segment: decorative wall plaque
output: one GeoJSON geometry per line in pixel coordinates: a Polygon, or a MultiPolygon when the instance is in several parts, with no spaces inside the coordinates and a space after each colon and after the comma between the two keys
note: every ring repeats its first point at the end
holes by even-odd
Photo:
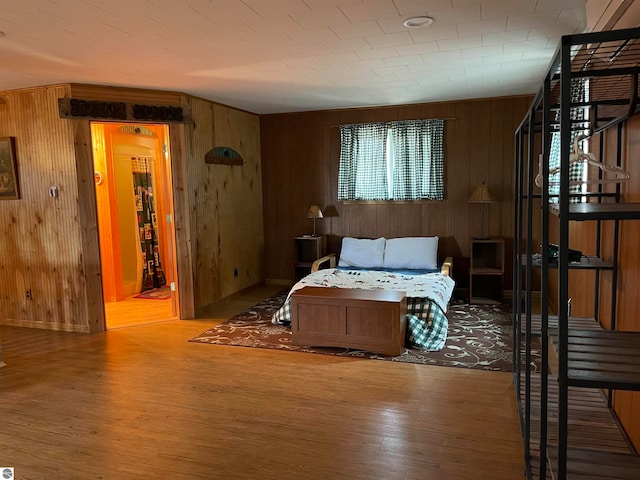
{"type": "Polygon", "coordinates": [[[59,113],[60,118],[82,118],[98,120],[111,120],[165,123],[184,123],[190,121],[190,117],[185,110],[185,106],[174,106],[148,105],[133,103],[60,98],[58,99],[59,113]]]}
{"type": "Polygon", "coordinates": [[[238,152],[233,149],[229,147],[216,147],[211,150],[205,155],[205,164],[212,164],[237,165],[241,166],[244,164],[244,160],[238,152]]]}

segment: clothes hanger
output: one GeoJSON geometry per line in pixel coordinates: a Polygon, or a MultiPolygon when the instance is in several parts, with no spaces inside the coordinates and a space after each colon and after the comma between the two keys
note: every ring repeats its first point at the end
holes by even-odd
{"type": "MultiPolygon", "coordinates": [[[[569,165],[583,163],[594,166],[598,168],[609,175],[605,178],[596,178],[584,180],[573,180],[569,182],[570,186],[586,184],[587,185],[594,185],[614,183],[622,183],[630,180],[630,174],[618,166],[606,164],[597,160],[592,153],[585,153],[579,148],[578,143],[582,140],[589,137],[586,134],[575,137],[573,153],[570,154],[569,161],[569,165]]],[[[535,179],[535,184],[539,187],[543,187],[542,166],[542,153],[539,157],[539,171],[535,179]]],[[[549,176],[556,174],[560,171],[560,167],[556,167],[549,170],[549,176]]],[[[559,179],[548,183],[549,186],[555,186],[560,184],[559,179]]]]}

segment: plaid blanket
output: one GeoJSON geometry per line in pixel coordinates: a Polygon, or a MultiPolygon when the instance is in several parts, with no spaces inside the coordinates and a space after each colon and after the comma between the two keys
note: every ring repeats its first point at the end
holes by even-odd
{"type": "Polygon", "coordinates": [[[339,288],[353,288],[397,290],[407,292],[407,341],[410,346],[428,351],[439,351],[444,347],[448,326],[446,308],[453,291],[454,284],[453,280],[438,273],[422,275],[407,275],[375,271],[348,271],[333,269],[324,269],[309,275],[294,285],[283,305],[271,319],[274,324],[287,325],[291,324],[291,294],[304,286],[317,286],[339,288]]]}

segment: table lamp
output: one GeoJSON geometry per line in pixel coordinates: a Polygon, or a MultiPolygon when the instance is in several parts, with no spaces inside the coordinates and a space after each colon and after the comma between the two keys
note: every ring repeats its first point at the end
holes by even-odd
{"type": "Polygon", "coordinates": [[[323,214],[319,206],[317,205],[311,205],[308,211],[307,218],[312,218],[313,220],[313,234],[312,236],[316,237],[316,219],[321,218],[323,218],[323,214]]]}
{"type": "Polygon", "coordinates": [[[488,188],[484,181],[482,184],[476,187],[473,191],[468,201],[470,203],[481,203],[481,237],[474,237],[477,239],[488,239],[489,235],[485,236],[484,231],[484,211],[486,203],[496,203],[497,199],[488,188]]]}

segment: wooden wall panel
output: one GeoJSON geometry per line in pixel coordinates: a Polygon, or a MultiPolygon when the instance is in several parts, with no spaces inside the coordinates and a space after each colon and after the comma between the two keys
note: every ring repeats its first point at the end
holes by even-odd
{"type": "Polygon", "coordinates": [[[226,296],[263,281],[264,275],[262,258],[264,253],[262,174],[261,170],[259,118],[255,115],[215,105],[214,110],[214,140],[215,146],[231,147],[239,153],[244,160],[243,166],[217,165],[208,166],[211,172],[217,200],[217,213],[219,224],[219,248],[217,252],[219,260],[219,274],[222,297],[226,296]],[[234,277],[234,271],[237,267],[238,274],[234,277]]]}
{"type": "Polygon", "coordinates": [[[186,101],[191,109],[194,121],[192,125],[185,126],[186,143],[188,152],[186,174],[189,187],[187,194],[190,214],[190,233],[193,243],[194,306],[196,313],[205,306],[263,280],[262,258],[264,239],[262,216],[262,176],[260,154],[259,120],[257,116],[212,103],[202,99],[187,96],[186,101]],[[217,146],[230,147],[239,152],[246,162],[243,166],[205,164],[204,157],[207,152],[217,146]],[[234,277],[234,267],[238,267],[238,277],[234,277]]]}
{"type": "Polygon", "coordinates": [[[180,318],[194,318],[198,309],[263,279],[261,254],[263,250],[262,199],[259,124],[257,116],[180,93],[74,84],[3,92],[0,107],[0,136],[16,136],[21,192],[21,200],[0,201],[1,243],[4,253],[0,258],[0,322],[14,325],[87,332],[104,330],[104,318],[91,140],[89,121],[59,119],[57,98],[68,97],[115,101],[139,101],[154,104],[173,104],[194,107],[193,122],[186,125],[173,124],[169,130],[171,154],[175,221],[180,318]],[[215,146],[215,140],[223,141],[243,154],[248,164],[232,173],[222,173],[204,163],[204,154],[215,146]],[[223,283],[220,277],[220,262],[237,262],[243,261],[239,281],[223,283]],[[49,186],[57,186],[59,195],[56,199],[49,196],[49,186]],[[33,299],[26,299],[25,290],[31,290],[33,299]],[[220,248],[222,238],[227,247],[220,248]]]}
{"type": "Polygon", "coordinates": [[[205,154],[214,147],[214,129],[213,104],[194,97],[185,97],[194,117],[194,124],[185,126],[188,155],[187,162],[187,177],[189,210],[191,214],[190,233],[192,239],[194,284],[194,304],[197,312],[199,307],[213,302],[222,297],[219,276],[219,235],[218,210],[219,204],[210,166],[204,163],[205,154]]]}
{"type": "MultiPolygon", "coordinates": [[[[462,285],[468,285],[469,252],[471,236],[479,234],[479,224],[475,223],[473,234],[470,229],[471,219],[478,219],[478,205],[468,203],[468,199],[472,191],[470,164],[478,161],[475,144],[470,140],[473,136],[472,131],[476,124],[471,113],[472,102],[462,102],[456,106],[454,120],[448,123],[447,127],[455,126],[446,130],[447,160],[446,165],[455,173],[447,175],[447,183],[449,187],[447,197],[452,205],[454,224],[454,231],[451,240],[458,254],[454,256],[454,276],[457,280],[462,279],[462,285]],[[451,158],[448,152],[453,152],[451,158]]],[[[476,119],[484,123],[486,120],[476,119]]]]}
{"type": "MultiPolygon", "coordinates": [[[[637,240],[640,236],[640,221],[622,221],[620,225],[618,264],[619,268],[617,290],[612,292],[612,272],[602,272],[600,277],[601,285],[598,295],[599,301],[599,314],[598,319],[605,328],[610,328],[611,322],[612,294],[617,298],[616,316],[617,328],[621,330],[640,331],[640,317],[638,313],[640,289],[640,252],[637,246],[637,240]]],[[[623,153],[621,166],[630,173],[631,177],[628,182],[621,184],[622,197],[624,202],[640,202],[640,163],[636,160],[640,155],[640,117],[636,116],[632,118],[620,132],[614,127],[590,139],[590,151],[594,152],[599,160],[615,165],[618,139],[620,139],[623,153]],[[601,152],[599,142],[604,144],[601,152]]],[[[583,272],[571,271],[569,279],[569,294],[572,300],[572,314],[576,316],[593,316],[595,273],[587,271],[583,272]]],[[[640,449],[640,392],[619,392],[614,393],[614,408],[636,449],[640,449]]],[[[596,254],[596,222],[572,222],[570,226],[570,247],[580,250],[586,254],[596,254]]],[[[613,261],[613,239],[614,221],[602,222],[602,239],[601,256],[606,260],[613,261]]],[[[550,285],[550,296],[553,304],[557,298],[557,280],[550,285]]],[[[557,220],[551,223],[553,235],[557,238],[557,220]]],[[[605,191],[613,191],[614,185],[605,185],[605,191]]]]}
{"type": "MultiPolygon", "coordinates": [[[[640,293],[640,255],[638,247],[638,238],[640,238],[640,222],[636,221],[621,222],[620,235],[620,247],[619,264],[620,272],[618,288],[617,328],[623,330],[640,331],[639,301],[638,297],[640,293]]],[[[631,175],[630,180],[622,185],[623,202],[640,202],[640,142],[640,117],[635,115],[627,124],[621,139],[624,151],[623,166],[631,175]]],[[[636,449],[640,451],[640,392],[614,392],[614,407],[620,419],[636,449]]],[[[615,157],[612,156],[613,149],[610,144],[607,149],[607,161],[612,162],[615,157]]],[[[616,139],[617,135],[611,135],[611,143],[616,139]]]]}
{"type": "MultiPolygon", "coordinates": [[[[277,173],[277,169],[273,169],[268,172],[263,172],[262,179],[263,198],[271,198],[275,200],[278,192],[277,173]],[[266,178],[269,174],[273,178],[266,178]]],[[[269,149],[273,147],[270,146],[277,142],[276,136],[276,132],[267,125],[260,129],[261,139],[261,145],[267,145],[269,149]]],[[[262,262],[263,271],[273,271],[277,270],[278,266],[277,258],[274,256],[263,255],[263,264],[262,262]]],[[[264,233],[264,239],[265,243],[275,243],[277,240],[277,234],[275,229],[269,228],[265,224],[264,233]]],[[[265,207],[263,202],[263,219],[265,214],[264,209],[265,207]]]]}
{"type": "MultiPolygon", "coordinates": [[[[268,260],[265,265],[266,279],[274,281],[291,281],[293,277],[293,237],[310,232],[312,227],[305,214],[310,203],[318,203],[323,210],[333,211],[336,215],[317,221],[317,232],[328,235],[328,250],[337,251],[343,236],[365,237],[438,235],[441,239],[441,254],[455,256],[455,275],[459,285],[466,288],[470,237],[480,234],[479,205],[468,203],[468,197],[475,186],[485,180],[500,197],[500,202],[486,209],[491,235],[512,237],[514,131],[532,100],[528,96],[388,107],[267,115],[261,116],[261,133],[264,203],[265,249],[268,260]],[[339,124],[437,117],[445,119],[445,144],[446,176],[445,200],[440,202],[389,204],[337,203],[337,182],[339,159],[339,124]]],[[[511,268],[505,275],[505,289],[511,289],[511,268]]]]}
{"type": "Polygon", "coordinates": [[[2,95],[6,102],[0,105],[0,136],[15,136],[16,140],[21,199],[0,201],[0,240],[3,250],[0,261],[0,323],[74,331],[88,331],[85,260],[82,255],[82,241],[79,205],[87,200],[79,193],[74,148],[74,133],[71,122],[58,118],[57,99],[69,94],[69,87],[58,86],[12,92],[2,95]],[[51,186],[57,186],[58,198],[52,198],[48,193],[51,186]],[[31,289],[33,299],[27,299],[24,292],[31,289]]]}

